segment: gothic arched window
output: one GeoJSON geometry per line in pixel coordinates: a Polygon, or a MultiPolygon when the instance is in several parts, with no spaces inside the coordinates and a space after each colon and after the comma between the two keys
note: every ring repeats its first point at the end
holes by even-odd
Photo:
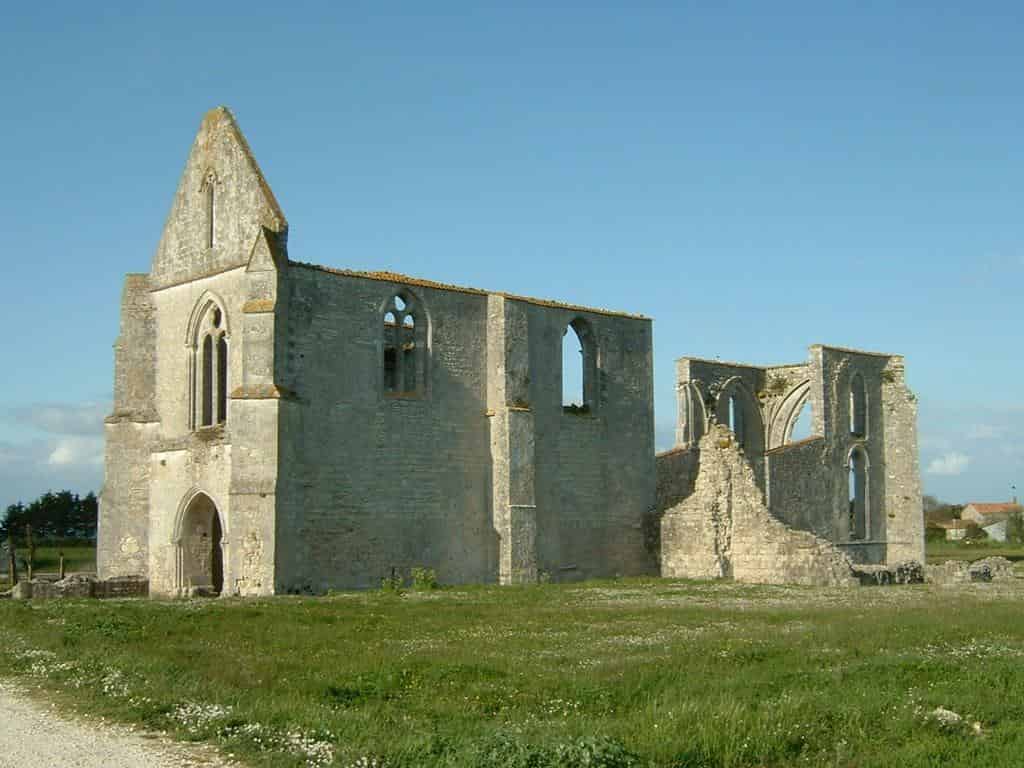
{"type": "Polygon", "coordinates": [[[849,410],[850,434],[857,437],[867,437],[867,400],[864,379],[860,373],[855,373],[851,380],[849,410]]]}
{"type": "Polygon", "coordinates": [[[190,428],[197,429],[213,426],[226,422],[227,416],[229,377],[227,320],[219,303],[211,298],[203,298],[193,314],[190,331],[191,374],[190,379],[190,428]]]}
{"type": "Polygon", "coordinates": [[[571,412],[593,412],[597,404],[597,351],[593,332],[588,322],[582,318],[576,318],[563,329],[562,340],[562,405],[565,410],[571,412]]]}
{"type": "Polygon", "coordinates": [[[871,525],[870,520],[870,510],[868,498],[868,481],[867,458],[863,450],[859,447],[854,447],[848,457],[849,539],[866,539],[870,538],[871,525]]]}
{"type": "Polygon", "coordinates": [[[383,321],[382,368],[384,394],[398,396],[415,396],[423,394],[425,382],[425,317],[414,297],[406,291],[401,291],[393,296],[384,307],[383,321]]]}

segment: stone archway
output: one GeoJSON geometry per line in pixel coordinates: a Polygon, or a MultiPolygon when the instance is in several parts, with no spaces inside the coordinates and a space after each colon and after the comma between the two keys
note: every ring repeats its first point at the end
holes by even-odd
{"type": "Polygon", "coordinates": [[[175,540],[177,557],[176,581],[180,595],[195,592],[218,595],[223,591],[224,583],[223,525],[220,514],[214,501],[206,493],[196,492],[188,501],[180,516],[175,540]]]}

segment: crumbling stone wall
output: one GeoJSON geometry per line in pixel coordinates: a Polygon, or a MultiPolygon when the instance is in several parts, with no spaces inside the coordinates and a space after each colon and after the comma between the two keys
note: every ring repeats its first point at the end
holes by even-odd
{"type": "MultiPolygon", "coordinates": [[[[813,585],[849,585],[854,583],[849,559],[838,549],[825,540],[810,533],[792,529],[770,514],[749,463],[727,427],[716,425],[697,444],[685,452],[698,467],[692,493],[665,510],[661,519],[661,575],[688,578],[726,578],[759,583],[791,583],[813,585]]],[[[660,456],[659,474],[677,469],[660,456]]]]}
{"type": "MultiPolygon", "coordinates": [[[[733,502],[732,475],[717,463],[707,465],[697,447],[706,433],[736,417],[722,408],[723,399],[738,389],[757,410],[757,419],[745,414],[741,454],[772,520],[811,534],[844,551],[853,562],[895,564],[910,560],[923,561],[923,522],[921,516],[914,399],[905,384],[901,357],[814,345],[807,364],[763,368],[716,361],[684,359],[677,363],[681,451],[697,452],[692,458],[658,456],[659,510],[677,509],[661,518],[661,551],[663,572],[680,569],[716,575],[736,575],[739,558],[722,558],[721,549],[735,534],[724,535],[720,519],[733,502]],[[794,443],[793,428],[803,407],[811,408],[812,437],[794,443]],[[707,496],[717,487],[729,502],[701,499],[695,489],[707,496]],[[679,507],[661,491],[671,487],[674,497],[697,498],[679,507]],[[852,494],[851,466],[858,468],[857,493],[852,494]],[[749,435],[755,426],[764,429],[763,438],[749,435]],[[706,509],[711,521],[700,521],[699,509],[706,509]],[[693,465],[700,466],[692,481],[693,465]]],[[[761,537],[774,541],[776,527],[766,524],[761,537]]],[[[755,578],[756,568],[742,567],[746,578],[755,578]]],[[[819,554],[828,560],[833,554],[826,549],[819,554]]],[[[743,503],[741,509],[757,508],[757,504],[743,503]]],[[[763,571],[756,579],[774,578],[763,571]]],[[[748,546],[758,537],[750,533],[748,546]]],[[[791,564],[783,568],[792,575],[791,564]]]]}

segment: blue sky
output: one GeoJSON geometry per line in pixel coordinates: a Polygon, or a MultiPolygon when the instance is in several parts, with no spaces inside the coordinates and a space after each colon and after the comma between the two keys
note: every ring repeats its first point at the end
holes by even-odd
{"type": "Polygon", "coordinates": [[[289,219],[291,258],[356,269],[390,269],[443,281],[647,314],[655,319],[655,393],[659,448],[670,444],[674,417],[673,359],[693,355],[768,364],[804,360],[809,343],[822,343],[902,353],[920,403],[921,461],[925,491],[953,501],[1006,499],[1011,483],[1024,482],[1024,404],[1018,323],[1024,264],[1022,101],[1024,18],[1018,3],[737,3],[542,4],[538,3],[25,3],[6,9],[0,56],[4,95],[0,112],[6,155],[0,182],[0,224],[3,228],[4,403],[0,406],[0,506],[51,488],[97,489],[102,479],[101,420],[112,395],[112,351],[123,274],[147,270],[191,141],[203,112],[220,103],[232,107],[289,219]]]}

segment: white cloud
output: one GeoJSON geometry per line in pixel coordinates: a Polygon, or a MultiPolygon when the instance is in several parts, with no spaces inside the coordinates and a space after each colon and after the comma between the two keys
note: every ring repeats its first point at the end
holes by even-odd
{"type": "Polygon", "coordinates": [[[103,438],[70,436],[58,439],[50,452],[47,463],[52,466],[67,466],[71,465],[92,466],[102,465],[104,457],[104,443],[103,438]]]}
{"type": "Polygon", "coordinates": [[[99,490],[102,483],[104,451],[103,418],[109,411],[109,403],[90,401],[85,403],[41,404],[0,411],[0,421],[5,417],[16,426],[11,430],[5,430],[0,441],[0,510],[16,500],[30,501],[44,491],[67,489],[82,493],[99,490]]]}
{"type": "Polygon", "coordinates": [[[955,476],[963,474],[966,470],[971,459],[966,455],[955,451],[951,451],[931,461],[925,471],[929,474],[947,476],[955,476]]]}
{"type": "Polygon", "coordinates": [[[40,404],[14,409],[13,416],[16,421],[47,433],[59,435],[75,435],[90,436],[102,434],[104,417],[110,412],[110,404],[105,402],[88,402],[73,404],[40,404]]]}
{"type": "Polygon", "coordinates": [[[968,429],[966,435],[968,439],[975,440],[987,440],[996,439],[1002,436],[1006,430],[1004,427],[995,426],[990,424],[973,424],[968,429]]]}

